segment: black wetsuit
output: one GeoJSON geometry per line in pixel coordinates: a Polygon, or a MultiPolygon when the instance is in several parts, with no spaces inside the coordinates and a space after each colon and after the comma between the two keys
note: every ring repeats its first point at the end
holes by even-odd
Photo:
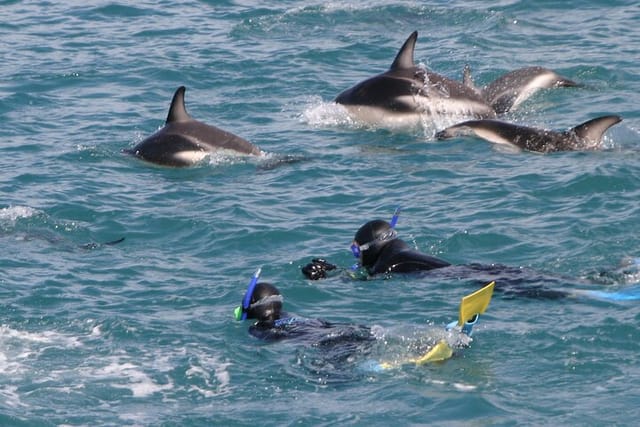
{"type": "Polygon", "coordinates": [[[487,265],[480,264],[458,265],[453,265],[443,260],[414,250],[405,242],[400,239],[394,239],[385,244],[380,250],[373,266],[366,266],[367,272],[371,275],[390,273],[428,272],[429,275],[451,278],[469,279],[473,280],[474,286],[496,280],[496,291],[502,292],[506,297],[525,297],[543,299],[558,299],[570,296],[569,292],[551,289],[546,285],[550,284],[561,288],[568,279],[538,273],[532,270],[495,264],[487,265]]]}
{"type": "Polygon", "coordinates": [[[565,298],[573,294],[560,289],[566,287],[568,283],[577,283],[575,279],[546,274],[529,268],[513,267],[497,264],[483,264],[476,263],[463,265],[453,265],[429,272],[429,277],[439,277],[449,279],[459,279],[467,281],[475,287],[483,285],[492,281],[496,281],[495,290],[507,298],[528,298],[552,300],[565,298]]]}
{"type": "Polygon", "coordinates": [[[328,381],[352,381],[355,376],[363,375],[357,368],[366,360],[370,359],[377,346],[378,342],[369,327],[359,325],[340,323],[333,323],[318,319],[312,319],[285,315],[276,321],[261,321],[249,327],[250,334],[259,339],[271,342],[284,340],[291,341],[296,344],[297,363],[310,372],[314,379],[320,377],[328,381]]]}
{"type": "Polygon", "coordinates": [[[267,341],[274,341],[295,338],[302,339],[316,345],[321,345],[336,344],[342,342],[353,342],[370,341],[375,339],[372,335],[369,327],[358,325],[338,323],[333,323],[320,319],[314,319],[295,316],[290,316],[285,313],[282,317],[274,321],[260,321],[249,327],[249,333],[256,338],[267,341]]]}
{"type": "Polygon", "coordinates": [[[374,265],[366,268],[371,275],[391,272],[406,273],[420,271],[424,271],[446,267],[452,265],[443,260],[424,254],[413,249],[406,243],[398,238],[390,241],[383,247],[378,256],[374,265]]]}

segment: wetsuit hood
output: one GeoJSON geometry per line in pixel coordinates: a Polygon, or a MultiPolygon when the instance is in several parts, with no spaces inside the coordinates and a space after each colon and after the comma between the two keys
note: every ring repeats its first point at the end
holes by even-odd
{"type": "Polygon", "coordinates": [[[268,321],[275,321],[281,317],[283,299],[278,289],[272,284],[264,282],[261,282],[256,285],[251,297],[249,307],[246,311],[248,319],[256,319],[261,322],[268,321]]]}
{"type": "Polygon", "coordinates": [[[362,267],[369,268],[375,264],[384,246],[396,239],[396,235],[392,227],[387,221],[381,220],[374,220],[366,223],[355,233],[354,241],[361,247],[362,261],[362,267]],[[368,247],[363,249],[363,245],[368,247]]]}

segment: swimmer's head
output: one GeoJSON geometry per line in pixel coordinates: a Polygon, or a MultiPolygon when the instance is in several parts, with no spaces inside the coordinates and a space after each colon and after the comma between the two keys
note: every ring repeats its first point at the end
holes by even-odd
{"type": "Polygon", "coordinates": [[[234,312],[236,320],[255,319],[259,321],[274,321],[280,318],[282,309],[283,297],[274,285],[264,282],[260,282],[252,286],[251,283],[243,300],[242,305],[237,307],[234,312]]]}
{"type": "Polygon", "coordinates": [[[374,265],[382,249],[388,242],[397,238],[397,234],[393,227],[387,222],[383,220],[374,220],[366,223],[356,232],[353,243],[351,247],[354,256],[360,258],[362,266],[369,267],[374,265]]]}

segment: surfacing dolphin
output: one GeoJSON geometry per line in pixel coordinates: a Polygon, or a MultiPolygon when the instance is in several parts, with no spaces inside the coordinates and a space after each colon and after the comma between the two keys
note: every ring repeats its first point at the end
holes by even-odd
{"type": "Polygon", "coordinates": [[[496,144],[503,144],[534,152],[545,153],[561,151],[585,151],[596,150],[601,147],[603,134],[612,126],[622,121],[622,118],[616,115],[609,115],[592,119],[575,127],[563,132],[522,126],[491,119],[473,120],[454,125],[435,134],[437,139],[448,139],[456,137],[472,135],[496,144]]]}
{"type": "Polygon", "coordinates": [[[335,102],[344,106],[353,120],[369,125],[386,127],[413,126],[429,121],[435,124],[444,123],[454,123],[472,118],[479,119],[490,119],[509,111],[524,101],[539,89],[561,86],[577,86],[574,82],[564,78],[552,71],[541,67],[527,67],[506,74],[483,88],[476,88],[472,82],[469,68],[465,68],[463,83],[459,82],[415,65],[414,58],[414,50],[418,34],[415,30],[404,43],[388,71],[363,81],[341,93],[335,98],[335,102]]]}
{"type": "Polygon", "coordinates": [[[543,89],[561,87],[576,87],[578,84],[557,74],[553,71],[539,66],[526,67],[509,72],[482,88],[482,93],[485,100],[490,104],[497,114],[502,114],[513,110],[539,90],[543,89]]]}
{"type": "Polygon", "coordinates": [[[133,149],[124,151],[147,161],[162,165],[180,167],[194,165],[211,153],[220,152],[231,152],[240,154],[262,156],[261,150],[246,140],[226,131],[193,119],[186,111],[184,100],[185,87],[181,86],[175,91],[164,127],[138,144],[133,149]]]}

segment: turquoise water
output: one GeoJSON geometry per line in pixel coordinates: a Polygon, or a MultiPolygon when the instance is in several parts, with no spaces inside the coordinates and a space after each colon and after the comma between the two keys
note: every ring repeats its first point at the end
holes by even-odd
{"type": "Polygon", "coordinates": [[[639,78],[640,7],[636,2],[412,1],[239,1],[204,2],[0,2],[0,115],[3,125],[0,159],[0,425],[548,425],[627,425],[640,415],[638,304],[580,297],[554,301],[510,298],[498,292],[474,333],[472,346],[446,363],[371,373],[349,366],[333,366],[317,348],[294,342],[263,344],[247,335],[248,324],[231,320],[253,271],[261,265],[263,278],[282,289],[287,309],[300,315],[372,326],[389,338],[379,349],[381,357],[401,354],[416,338],[455,318],[459,299],[485,277],[433,275],[353,282],[337,276],[318,283],[304,280],[299,268],[316,255],[346,267],[354,262],[347,248],[357,228],[368,219],[389,218],[397,205],[404,207],[397,232],[421,250],[457,264],[498,263],[539,273],[533,284],[568,289],[619,290],[638,283],[636,275],[599,274],[640,253],[639,78]],[[400,45],[413,30],[420,31],[415,60],[447,76],[460,78],[465,63],[472,67],[476,84],[486,83],[507,71],[532,64],[549,67],[584,86],[538,93],[509,119],[530,125],[566,129],[601,114],[619,114],[625,120],[607,133],[604,151],[545,155],[509,152],[477,139],[432,140],[435,125],[405,132],[363,128],[351,123],[331,101],[342,90],[389,67],[400,45]],[[163,126],[173,91],[185,84],[187,108],[193,117],[236,133],[270,154],[266,161],[219,156],[190,169],[175,170],[150,165],[120,153],[163,126]],[[300,161],[280,164],[283,155],[300,161]],[[118,245],[99,245],[123,237],[118,245]]]}

